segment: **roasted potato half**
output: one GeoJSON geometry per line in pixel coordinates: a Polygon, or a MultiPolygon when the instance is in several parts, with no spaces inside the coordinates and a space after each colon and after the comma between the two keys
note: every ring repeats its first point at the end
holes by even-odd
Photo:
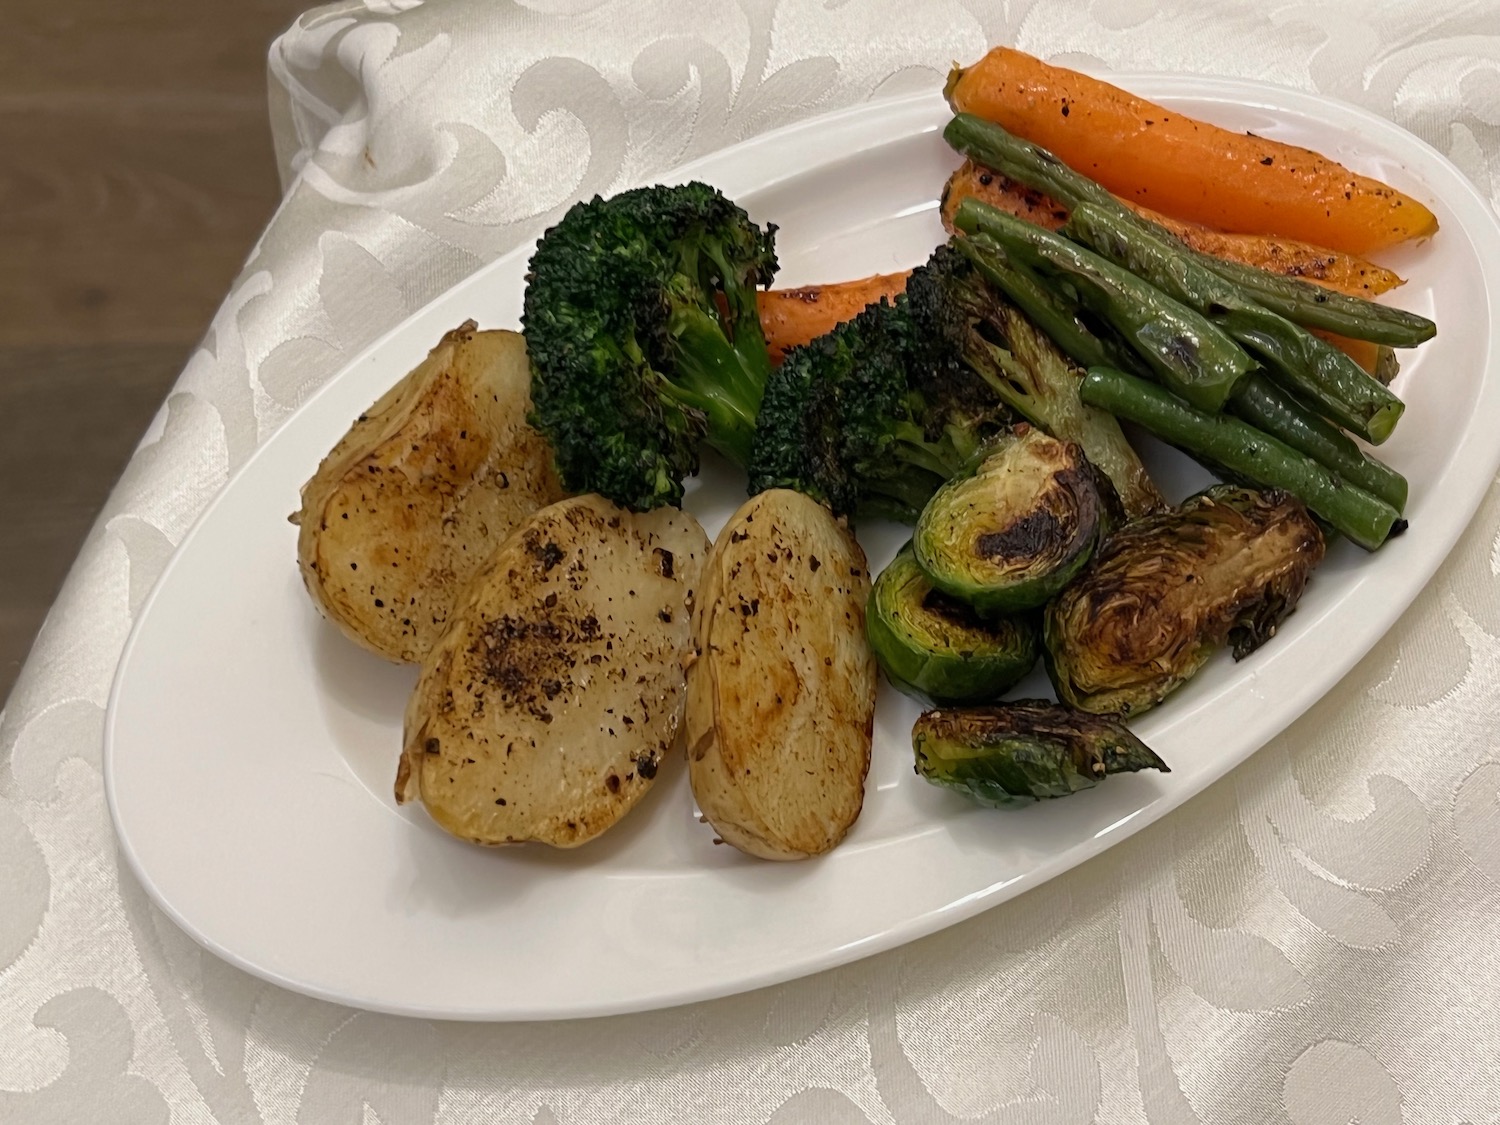
{"type": "Polygon", "coordinates": [[[527,518],[485,564],[456,605],[446,631],[426,660],[405,716],[405,745],[395,786],[398,803],[420,799],[439,826],[480,845],[537,841],[560,847],[580,845],[613,826],[648,790],[679,734],[686,691],[684,668],[692,653],[690,607],[710,544],[694,517],[672,508],[637,515],[590,494],[556,503],[527,518]]]}
{"type": "Polygon", "coordinates": [[[690,781],[700,810],[722,839],[747,853],[769,859],[790,860],[822,854],[837,845],[860,813],[870,757],[877,682],[876,663],[866,638],[864,616],[871,586],[863,552],[848,529],[824,507],[796,491],[770,490],[751,499],[727,522],[714,547],[693,624],[698,656],[688,671],[687,733],[690,781]]]}
{"type": "Polygon", "coordinates": [[[394,661],[417,662],[429,652],[445,628],[452,605],[472,576],[521,519],[563,496],[547,441],[528,424],[530,371],[522,335],[507,331],[478,331],[472,321],[446,334],[425,360],[359,418],[302,489],[297,556],[305,583],[319,609],[355,642],[394,661]]]}

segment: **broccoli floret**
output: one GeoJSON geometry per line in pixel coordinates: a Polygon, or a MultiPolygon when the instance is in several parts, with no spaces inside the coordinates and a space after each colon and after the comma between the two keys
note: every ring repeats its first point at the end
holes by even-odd
{"type": "Polygon", "coordinates": [[[522,324],[533,371],[531,422],[550,440],[563,486],[574,492],[596,492],[636,511],[682,502],[684,478],[698,471],[698,446],[705,441],[741,466],[747,462],[763,388],[772,369],[756,309],[756,287],[769,284],[775,272],[774,225],[762,230],[738,207],[707,184],[638,189],[577,204],[541,238],[528,270],[522,324]]]}
{"type": "Polygon", "coordinates": [[[941,483],[963,471],[990,436],[1002,429],[1010,417],[1006,407],[942,341],[917,325],[904,295],[893,305],[882,301],[805,346],[791,349],[765,389],[749,471],[751,494],[775,487],[798,489],[828,505],[835,513],[885,516],[911,522],[941,483]]]}

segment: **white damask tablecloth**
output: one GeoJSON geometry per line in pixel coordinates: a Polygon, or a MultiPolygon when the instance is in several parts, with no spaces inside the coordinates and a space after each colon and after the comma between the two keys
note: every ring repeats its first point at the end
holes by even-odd
{"type": "Polygon", "coordinates": [[[1325,701],[1244,766],[1156,826],[1036,892],[908,947],[806,980],[723,1001],[638,1016],[546,1025],[447,1025],[362,1014],[274,989],[201,952],[148,902],[117,856],[100,785],[100,734],[110,676],[136,609],[196,514],[254,448],[353,353],[414,309],[540,228],[573,198],[622,185],[772,127],[850,103],[938,85],[949,63],[1003,42],[1061,61],[1254,77],[1337,96],[1390,117],[1448,154],[1492,201],[1500,197],[1500,9],[1495,0],[1053,0],[738,0],[528,0],[343,0],[305,15],[270,52],[270,104],[286,197],[98,521],[0,721],[0,1122],[382,1122],[948,1122],[1085,1123],[1291,1122],[1297,1125],[1500,1123],[1500,580],[1500,493],[1493,492],[1447,565],[1392,632],[1325,701]]]}

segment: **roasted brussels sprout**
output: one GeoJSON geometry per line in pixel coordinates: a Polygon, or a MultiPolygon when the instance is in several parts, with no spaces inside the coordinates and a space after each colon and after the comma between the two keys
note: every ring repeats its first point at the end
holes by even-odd
{"type": "Polygon", "coordinates": [[[1037,428],[1021,425],[997,443],[971,476],[956,478],[939,489],[919,516],[913,542],[917,562],[935,587],[985,613],[1013,612],[1043,605],[1079,571],[1091,555],[1100,529],[1101,507],[1095,473],[1075,443],[1058,441],[1037,428]]]}
{"type": "Polygon", "coordinates": [[[1300,501],[1283,492],[1220,484],[1194,496],[1178,508],[1133,520],[1109,538],[1087,569],[1050,604],[1043,618],[1048,669],[1061,701],[1089,712],[1138,714],[1155,705],[1198,671],[1214,651],[1229,641],[1236,659],[1243,658],[1271,637],[1299,600],[1310,574],[1323,557],[1326,547],[1321,529],[1300,501]]]}
{"type": "Polygon", "coordinates": [[[912,730],[917,773],[932,783],[960,791],[982,804],[1003,807],[1065,796],[1095,786],[1107,775],[1153,768],[1168,773],[1170,768],[1114,716],[1088,714],[1046,701],[1026,700],[989,707],[925,712],[912,730]]]}
{"type": "Polygon", "coordinates": [[[975,702],[995,700],[1032,669],[1039,653],[1039,627],[1030,617],[1010,616],[983,620],[968,606],[934,589],[918,565],[909,543],[881,573],[872,590],[865,624],[870,643],[887,678],[901,691],[940,702],[975,702]]]}

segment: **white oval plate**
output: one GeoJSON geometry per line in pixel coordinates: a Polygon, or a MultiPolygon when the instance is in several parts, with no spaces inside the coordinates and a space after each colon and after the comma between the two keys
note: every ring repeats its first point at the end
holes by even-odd
{"type": "MultiPolygon", "coordinates": [[[[1500,383],[1492,332],[1500,289],[1500,233],[1484,201],[1448,161],[1397,126],[1356,108],[1266,85],[1191,77],[1135,76],[1119,82],[1188,113],[1318,149],[1432,204],[1442,229],[1431,243],[1386,258],[1409,278],[1398,302],[1440,321],[1439,338],[1404,357],[1405,418],[1383,453],[1411,479],[1410,532],[1372,556],[1338,543],[1278,638],[1238,666],[1224,656],[1136,728],[1175,771],[1115,777],[1095,790],[1010,813],[977,808],[914,777],[908,735],[918,707],[887,689],[881,699],[865,811],[845,844],[824,859],[771,865],[712,844],[713,831],[696,821],[683,767],[674,764],[639,809],[611,833],[576,851],[479,849],[445,836],[419,808],[397,809],[392,796],[403,704],[415,675],[359,651],[318,618],[299,582],[291,525],[299,487],[355,416],[425,355],[441,333],[472,316],[488,327],[516,325],[529,246],[495,262],[419,312],[360,356],[267,441],[194,526],[149,599],[122,657],[108,712],[104,765],[108,799],[125,857],[155,902],[213,953],[280,986],[362,1008],[429,1017],[496,1020],[596,1016],[696,1001],[783,981],[893,947],[989,908],[1093,856],[1179,805],[1247,757],[1337,682],[1411,603],[1467,524],[1500,460],[1500,383]]],[[[681,169],[672,179],[705,178],[781,229],[782,285],[849,277],[918,263],[942,237],[934,200],[955,159],[939,138],[948,111],[937,95],[866,104],[755,139],[681,169]]],[[[706,474],[688,500],[712,534],[742,496],[742,483],[723,470],[706,474]]],[[[1159,446],[1150,457],[1179,497],[1207,478],[1159,446]]],[[[872,567],[884,565],[905,533],[891,526],[861,529],[872,567]]]]}

